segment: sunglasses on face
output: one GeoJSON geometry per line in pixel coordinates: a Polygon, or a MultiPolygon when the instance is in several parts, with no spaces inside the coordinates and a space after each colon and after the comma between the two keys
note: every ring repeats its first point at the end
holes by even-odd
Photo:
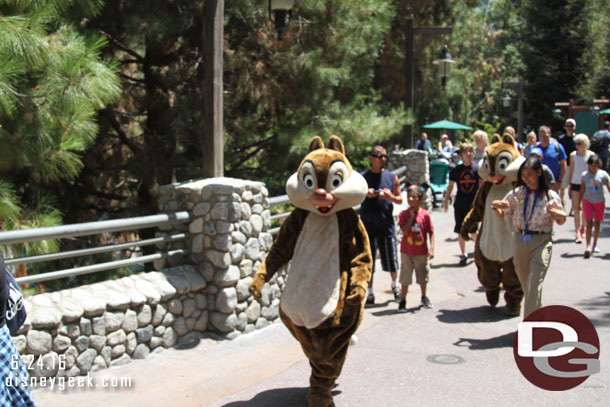
{"type": "Polygon", "coordinates": [[[582,145],[584,144],[580,142],[576,142],[575,145],[578,146],[582,145]]]}
{"type": "Polygon", "coordinates": [[[380,159],[387,159],[388,157],[388,155],[384,154],[380,154],[380,153],[378,154],[370,154],[370,156],[380,159]]]}

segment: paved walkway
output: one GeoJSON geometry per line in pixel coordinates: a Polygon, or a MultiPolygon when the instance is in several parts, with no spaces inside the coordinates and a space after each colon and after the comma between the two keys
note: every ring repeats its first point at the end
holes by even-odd
{"type": "MultiPolygon", "coordinates": [[[[392,299],[387,273],[379,273],[375,282],[377,304],[367,310],[358,333],[358,344],[352,347],[335,392],[335,402],[338,407],[373,406],[468,406],[472,405],[605,406],[610,398],[610,210],[608,206],[599,245],[603,252],[587,260],[583,260],[584,246],[573,243],[573,218],[556,229],[551,267],[544,284],[544,305],[559,304],[573,307],[585,314],[596,326],[602,348],[600,353],[601,371],[577,388],[562,392],[550,392],[539,389],[523,378],[514,361],[512,345],[519,318],[506,318],[502,312],[503,300],[495,310],[487,306],[484,294],[476,278],[476,268],[471,262],[464,268],[456,267],[458,248],[453,229],[452,212],[432,211],[437,237],[437,252],[432,264],[429,296],[434,305],[434,309],[419,309],[418,286],[413,286],[407,302],[408,314],[396,314],[397,303],[392,299]]],[[[123,367],[108,369],[94,374],[93,380],[97,387],[66,390],[37,389],[33,394],[39,406],[188,407],[231,407],[304,406],[310,370],[297,342],[292,338],[282,324],[278,323],[262,330],[230,341],[203,339],[187,348],[173,349],[123,367]],[[100,387],[105,383],[131,380],[131,386],[124,388],[100,387]]]]}

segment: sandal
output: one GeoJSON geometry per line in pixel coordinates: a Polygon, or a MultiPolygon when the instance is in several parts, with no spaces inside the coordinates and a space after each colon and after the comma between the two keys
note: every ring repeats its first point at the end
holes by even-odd
{"type": "Polygon", "coordinates": [[[576,237],[575,242],[575,243],[579,244],[582,243],[582,240],[580,236],[578,237],[576,237]]]}

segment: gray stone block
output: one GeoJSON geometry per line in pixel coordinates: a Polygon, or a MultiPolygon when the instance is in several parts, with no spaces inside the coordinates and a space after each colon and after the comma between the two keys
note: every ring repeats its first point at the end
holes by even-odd
{"type": "Polygon", "coordinates": [[[230,332],[234,330],[237,324],[237,318],[234,313],[230,314],[226,314],[218,312],[213,312],[210,316],[210,322],[214,328],[221,332],[226,333],[230,332]]]}
{"type": "Polygon", "coordinates": [[[147,325],[151,323],[152,319],[152,313],[150,305],[146,304],[144,304],[139,311],[137,317],[138,323],[138,327],[142,327],[147,325]]]}
{"type": "Polygon", "coordinates": [[[144,327],[136,329],[136,335],[138,343],[144,343],[150,341],[153,335],[153,326],[150,324],[144,327]]]}
{"type": "Polygon", "coordinates": [[[135,331],[137,329],[138,325],[137,314],[135,311],[131,310],[127,310],[124,317],[121,327],[126,333],[135,331]]]}
{"type": "Polygon", "coordinates": [[[235,288],[231,287],[227,287],[220,290],[216,298],[216,309],[224,313],[230,313],[234,311],[237,304],[237,294],[235,288]]]}
{"type": "Polygon", "coordinates": [[[27,352],[33,355],[39,355],[47,353],[51,351],[52,347],[52,338],[49,333],[44,331],[30,330],[27,334],[26,341],[27,339],[27,352]]]}
{"type": "Polygon", "coordinates": [[[77,361],[77,365],[81,372],[81,374],[85,374],[91,370],[94,360],[98,353],[93,349],[87,349],[78,356],[77,361]]]}

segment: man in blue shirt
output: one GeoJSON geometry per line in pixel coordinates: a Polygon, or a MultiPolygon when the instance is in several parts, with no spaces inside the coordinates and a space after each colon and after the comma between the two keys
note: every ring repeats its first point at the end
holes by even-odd
{"type": "Polygon", "coordinates": [[[539,141],[536,146],[542,150],[543,156],[542,163],[548,166],[551,170],[555,179],[555,183],[550,187],[558,193],[567,168],[567,157],[563,146],[556,141],[551,139],[551,129],[547,126],[541,126],[539,129],[539,141]]]}

